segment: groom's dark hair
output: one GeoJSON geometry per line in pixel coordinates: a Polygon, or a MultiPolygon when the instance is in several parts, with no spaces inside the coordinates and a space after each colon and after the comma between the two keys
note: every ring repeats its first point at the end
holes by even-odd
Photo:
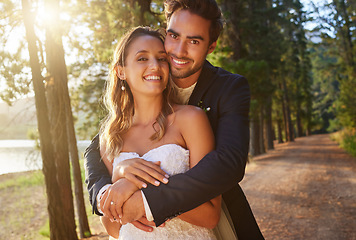
{"type": "Polygon", "coordinates": [[[165,8],[165,14],[167,22],[169,22],[171,17],[175,11],[182,10],[187,10],[194,14],[195,14],[203,18],[211,21],[211,24],[209,34],[210,40],[210,44],[217,40],[223,28],[223,23],[224,23],[221,10],[215,0],[166,0],[164,4],[165,8]]]}

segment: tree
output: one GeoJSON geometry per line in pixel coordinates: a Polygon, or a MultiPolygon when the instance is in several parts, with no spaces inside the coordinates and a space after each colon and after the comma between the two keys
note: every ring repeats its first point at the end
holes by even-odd
{"type": "Polygon", "coordinates": [[[41,75],[41,66],[38,59],[37,40],[34,29],[34,19],[31,13],[31,5],[25,0],[23,2],[23,10],[31,61],[31,67],[33,75],[40,79],[34,82],[36,96],[42,96],[41,100],[36,100],[36,105],[39,104],[47,111],[40,111],[41,107],[37,107],[39,121],[40,136],[46,133],[46,140],[41,139],[41,147],[43,158],[43,168],[46,181],[48,200],[48,207],[50,219],[50,229],[51,239],[77,239],[75,223],[70,173],[68,142],[70,148],[74,179],[76,190],[78,216],[80,225],[80,233],[81,237],[90,236],[90,232],[86,214],[83,196],[82,183],[75,135],[67,83],[67,75],[60,30],[58,27],[58,13],[52,9],[59,9],[59,3],[56,1],[47,1],[45,6],[47,11],[51,11],[53,21],[48,20],[46,27],[46,55],[47,65],[46,90],[43,85],[43,78],[41,75]],[[46,155],[46,145],[50,146],[51,156],[46,155]],[[42,125],[49,127],[44,132],[42,125]],[[47,97],[44,93],[47,89],[47,97]]]}
{"type": "Polygon", "coordinates": [[[41,68],[39,62],[36,41],[37,40],[34,29],[33,14],[31,14],[31,6],[27,0],[22,0],[23,13],[29,52],[30,56],[30,61],[32,72],[32,76],[35,94],[39,134],[40,136],[41,151],[43,162],[43,171],[45,176],[50,224],[51,232],[51,239],[73,239],[72,237],[68,238],[68,233],[66,225],[67,224],[64,220],[63,204],[59,190],[59,185],[57,179],[57,174],[56,163],[52,160],[55,155],[55,150],[52,142],[51,125],[48,117],[47,100],[45,94],[45,89],[43,83],[43,78],[41,74],[41,68]]]}
{"type": "Polygon", "coordinates": [[[356,99],[356,87],[356,66],[354,42],[356,41],[352,36],[355,30],[355,26],[353,20],[356,16],[355,8],[355,3],[352,4],[351,1],[343,0],[334,0],[329,6],[336,10],[333,19],[333,26],[335,30],[337,45],[342,57],[340,58],[341,71],[339,76],[340,86],[340,97],[339,101],[338,115],[342,123],[346,127],[356,128],[356,113],[355,109],[356,99]]]}
{"type": "MultiPolygon", "coordinates": [[[[86,235],[90,236],[90,232],[85,210],[81,177],[76,141],[73,122],[69,95],[67,74],[61,33],[59,26],[59,20],[58,11],[53,11],[53,21],[48,21],[46,25],[46,51],[48,75],[47,83],[50,109],[50,114],[53,124],[52,133],[56,140],[54,143],[56,152],[55,159],[58,171],[57,176],[62,197],[65,215],[63,219],[66,223],[68,234],[67,239],[76,239],[77,237],[75,230],[73,198],[72,196],[70,172],[68,143],[71,150],[71,155],[74,179],[75,187],[76,185],[77,206],[80,225],[80,234],[82,238],[86,235]]],[[[54,9],[59,9],[59,2],[56,0],[45,2],[45,7],[48,12],[54,9]]]]}
{"type": "Polygon", "coordinates": [[[355,40],[353,37],[355,29],[353,20],[355,17],[355,2],[344,0],[335,0],[331,2],[326,2],[321,6],[314,6],[317,13],[320,24],[319,30],[322,42],[319,45],[319,49],[323,51],[322,59],[325,59],[325,64],[328,64],[328,68],[324,69],[316,68],[314,74],[320,76],[319,83],[329,81],[327,78],[329,76],[338,81],[335,95],[328,99],[337,98],[335,102],[330,102],[332,109],[336,114],[338,121],[330,120],[330,130],[336,130],[342,127],[351,128],[356,128],[356,114],[354,108],[356,101],[354,88],[356,84],[355,49],[355,40]],[[322,72],[327,75],[322,76],[322,72]],[[331,63],[330,59],[334,60],[331,63]]]}
{"type": "MultiPolygon", "coordinates": [[[[244,64],[240,65],[241,68],[232,69],[232,71],[246,76],[249,81],[251,92],[251,109],[250,113],[251,121],[251,155],[257,155],[265,152],[265,149],[273,149],[273,138],[271,108],[272,110],[272,95],[275,90],[275,72],[277,68],[280,56],[278,37],[280,36],[275,23],[278,15],[278,9],[274,8],[271,1],[258,1],[254,0],[246,1],[241,1],[223,0],[221,4],[227,24],[226,28],[221,39],[223,48],[231,50],[231,54],[225,56],[233,62],[243,60],[249,64],[247,72],[244,64]],[[276,49],[275,53],[270,55],[270,49],[276,49]]],[[[222,64],[222,68],[226,68],[226,64],[222,64]]]]}
{"type": "Polygon", "coordinates": [[[17,50],[13,49],[9,52],[9,45],[13,44],[13,40],[10,36],[12,31],[19,32],[24,29],[23,22],[22,10],[15,7],[21,5],[18,3],[14,3],[10,0],[3,0],[0,5],[0,40],[1,44],[0,51],[0,78],[1,86],[7,86],[7,88],[2,88],[0,92],[0,98],[9,105],[11,105],[13,101],[17,99],[20,94],[25,96],[31,92],[31,73],[29,69],[29,60],[22,57],[24,53],[23,49],[26,49],[25,35],[21,40],[17,41],[17,50]]]}

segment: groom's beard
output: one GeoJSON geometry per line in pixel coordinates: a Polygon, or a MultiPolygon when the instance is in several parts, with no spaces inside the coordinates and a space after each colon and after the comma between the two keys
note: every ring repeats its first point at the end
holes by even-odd
{"type": "Polygon", "coordinates": [[[202,68],[203,64],[199,65],[192,68],[187,69],[181,68],[176,68],[171,66],[171,74],[173,78],[180,79],[186,78],[194,74],[200,70],[202,68]]]}
{"type": "Polygon", "coordinates": [[[202,59],[199,59],[199,61],[195,61],[194,59],[183,57],[185,58],[179,58],[174,55],[175,54],[168,53],[171,62],[170,67],[172,77],[176,79],[180,79],[187,78],[201,70],[204,64],[206,56],[206,54],[204,54],[202,59]],[[183,62],[187,61],[188,62],[186,66],[182,65],[183,66],[175,66],[174,60],[183,61],[183,62]]]}

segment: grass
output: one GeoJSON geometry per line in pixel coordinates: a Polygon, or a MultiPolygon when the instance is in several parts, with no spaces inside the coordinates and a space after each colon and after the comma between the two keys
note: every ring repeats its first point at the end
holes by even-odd
{"type": "Polygon", "coordinates": [[[47,220],[45,225],[43,225],[39,231],[40,234],[45,237],[50,238],[49,224],[49,220],[47,220]]]}
{"type": "MultiPolygon", "coordinates": [[[[6,240],[24,239],[29,240],[42,240],[49,239],[49,220],[47,210],[47,201],[43,172],[39,170],[29,172],[15,173],[0,175],[0,201],[3,207],[4,208],[0,208],[0,240],[6,235],[6,240]]],[[[98,216],[92,214],[87,191],[85,185],[83,188],[87,215],[92,234],[99,234],[102,230],[98,216]]],[[[78,219],[76,219],[77,225],[77,229],[79,232],[78,225],[78,219]]],[[[82,161],[80,166],[83,166],[82,161]]]]}
{"type": "Polygon", "coordinates": [[[33,186],[40,186],[44,184],[44,178],[43,174],[39,171],[32,171],[25,175],[21,175],[15,178],[11,178],[4,181],[0,182],[0,190],[2,190],[6,188],[27,188],[33,186]]]}
{"type": "Polygon", "coordinates": [[[43,178],[40,171],[32,171],[34,172],[21,173],[17,173],[2,175],[0,179],[0,201],[4,207],[0,210],[0,222],[2,227],[0,229],[0,240],[4,236],[8,239],[37,239],[39,240],[44,239],[37,233],[37,228],[43,225],[46,218],[47,218],[46,205],[46,198],[44,194],[44,187],[43,178]]]}

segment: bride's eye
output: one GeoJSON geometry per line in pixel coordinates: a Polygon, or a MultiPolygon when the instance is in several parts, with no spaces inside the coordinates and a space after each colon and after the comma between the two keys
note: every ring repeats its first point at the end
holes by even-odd
{"type": "Polygon", "coordinates": [[[139,60],[137,61],[147,61],[147,58],[143,57],[141,57],[137,59],[139,60]]]}
{"type": "Polygon", "coordinates": [[[160,62],[167,62],[168,61],[166,57],[163,57],[158,59],[160,62]]]}

